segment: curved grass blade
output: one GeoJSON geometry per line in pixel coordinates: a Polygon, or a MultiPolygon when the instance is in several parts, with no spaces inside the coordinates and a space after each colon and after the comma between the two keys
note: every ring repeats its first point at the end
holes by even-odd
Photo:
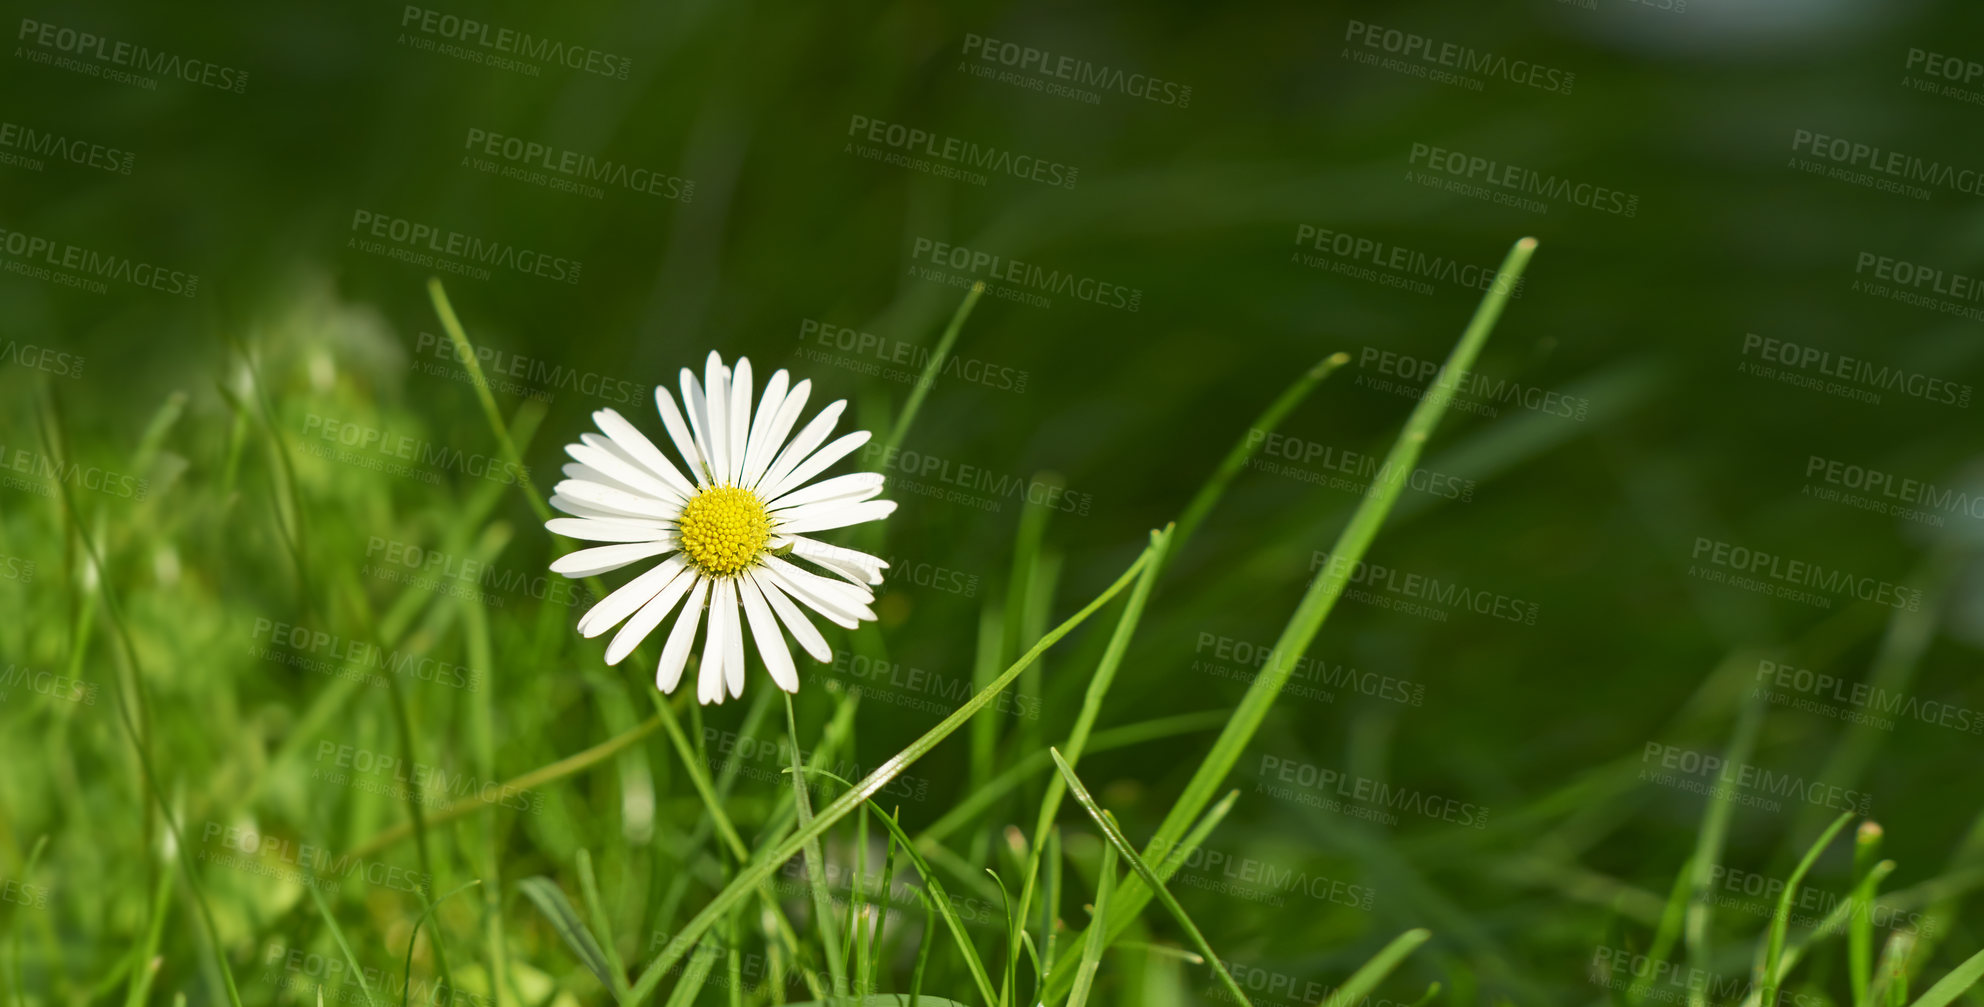
{"type": "Polygon", "coordinates": [[[371,991],[365,982],[365,971],[359,964],[342,930],[336,921],[328,904],[314,878],[304,885],[309,890],[333,937],[358,983],[365,1002],[369,1005],[374,1003],[371,991]]]}
{"type": "Polygon", "coordinates": [[[517,889],[535,905],[583,965],[597,977],[601,985],[618,996],[624,996],[627,988],[625,980],[616,975],[601,949],[561,889],[547,877],[534,876],[517,881],[517,889]]]}
{"type": "MultiPolygon", "coordinates": [[[[867,802],[870,811],[886,828],[895,842],[901,844],[905,853],[924,880],[926,896],[945,922],[966,961],[967,968],[988,1004],[997,1004],[999,1000],[992,987],[989,975],[961,920],[952,901],[928,861],[916,850],[915,846],[894,818],[880,809],[871,799],[867,802]]],[[[833,779],[851,788],[852,784],[825,770],[808,770],[815,775],[833,779]]],[[[927,954],[929,934],[926,926],[925,943],[919,952],[919,976],[922,968],[922,956],[927,954]]]]}
{"type": "Polygon", "coordinates": [[[1786,882],[1773,915],[1769,931],[1767,950],[1764,960],[1760,1002],[1774,1005],[1783,973],[1789,969],[1782,964],[1786,932],[1788,927],[1792,900],[1800,883],[1818,857],[1846,823],[1852,819],[1854,813],[1846,812],[1837,817],[1808,850],[1786,882]]]}
{"type": "MultiPolygon", "coordinates": [[[[439,906],[455,895],[467,889],[481,884],[480,879],[475,879],[455,888],[429,904],[415,921],[408,942],[405,963],[405,980],[403,984],[402,1007],[407,1007],[412,987],[411,964],[420,928],[439,906]]],[[[452,997],[456,991],[451,987],[448,994],[452,997]]]]}
{"type": "MultiPolygon", "coordinates": [[[[1104,938],[1107,928],[1103,926],[1090,926],[1087,932],[1076,977],[1066,1007],[1085,1007],[1086,1002],[1104,949],[1104,938]]],[[[1105,918],[1110,897],[1115,887],[1115,873],[1117,865],[1117,848],[1112,844],[1104,844],[1097,892],[1090,919],[1099,921],[1105,918]]]]}
{"type": "Polygon", "coordinates": [[[1101,828],[1105,836],[1186,932],[1236,1003],[1249,1006],[1251,1002],[1232,978],[1217,955],[1181,906],[1131,845],[1111,816],[1094,801],[1073,770],[1057,750],[1050,750],[1070,792],[1101,828]]]}
{"type": "MultiPolygon", "coordinates": [[[[1413,929],[1402,933],[1353,974],[1324,1001],[1324,1007],[1343,1007],[1364,1002],[1376,985],[1410,954],[1430,938],[1431,932],[1424,929],[1413,929]]],[[[1429,998],[1437,989],[1437,983],[1428,992],[1429,998]]]]}
{"type": "Polygon", "coordinates": [[[1233,447],[1191,500],[1177,521],[1173,542],[1180,548],[1186,543],[1216,504],[1228,486],[1291,411],[1302,402],[1317,385],[1349,360],[1348,354],[1339,351],[1312,367],[1290,385],[1256,417],[1246,433],[1233,447]]]}
{"type": "MultiPolygon", "coordinates": [[[[1513,245],[1455,347],[1410,416],[1375,479],[1332,548],[1329,562],[1309,587],[1227,725],[1153,835],[1150,849],[1163,849],[1173,845],[1209,803],[1247,747],[1356,570],[1404,488],[1406,479],[1488,338],[1538,244],[1534,238],[1523,238],[1513,245]]],[[[1152,897],[1137,877],[1126,880],[1107,925],[1112,939],[1124,930],[1152,897]]],[[[1049,984],[1047,1000],[1056,1000],[1066,992],[1058,978],[1069,973],[1056,963],[1056,981],[1049,984]]]]}
{"type": "MultiPolygon", "coordinates": [[[[680,930],[680,937],[686,941],[700,936],[736,902],[762,882],[814,838],[853,811],[983,709],[1045,651],[1126,588],[1151,557],[1146,548],[1120,577],[1087,605],[1042,638],[999,677],[915,741],[876,768],[856,786],[817,814],[810,825],[796,830],[775,847],[748,862],[722,891],[680,930]]],[[[682,955],[680,947],[670,945],[652,960],[625,999],[637,1003],[651,994],[656,985],[682,955]]]]}
{"type": "Polygon", "coordinates": [[[1862,823],[1856,831],[1855,864],[1856,883],[1851,895],[1853,911],[1848,930],[1848,955],[1849,979],[1854,1007],[1865,1007],[1869,1003],[1872,974],[1873,906],[1878,879],[1874,872],[1883,831],[1878,824],[1870,820],[1862,823]]]}
{"type": "MultiPolygon", "coordinates": [[[[819,930],[831,976],[832,992],[837,998],[848,993],[844,962],[823,867],[823,857],[817,836],[802,844],[801,851],[808,879],[816,924],[819,930]]],[[[799,828],[803,831],[811,824],[813,818],[810,797],[800,758],[801,745],[797,734],[795,714],[790,695],[785,693],[784,698],[790,746],[790,757],[794,804],[799,828]]]]}
{"type": "Polygon", "coordinates": [[[1913,1007],[1946,1007],[1984,978],[1984,951],[1979,951],[1961,964],[1928,989],[1914,1002],[1913,1007]]]}

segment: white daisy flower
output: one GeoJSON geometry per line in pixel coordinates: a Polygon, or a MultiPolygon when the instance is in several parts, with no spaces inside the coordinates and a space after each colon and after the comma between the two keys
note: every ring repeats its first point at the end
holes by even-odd
{"type": "Polygon", "coordinates": [[[886,563],[875,556],[822,543],[807,534],[886,518],[897,505],[876,498],[885,477],[864,471],[811,482],[870,438],[865,430],[826,442],[847,403],[836,400],[789,439],[810,393],[810,380],[791,385],[783,368],[772,375],[753,414],[751,363],[740,357],[733,371],[712,351],[701,384],[687,367],[680,372],[686,416],[665,388],[656,387],[656,402],[664,428],[692,474],[686,476],[635,426],[610,407],[593,413],[602,435],[588,433],[565,448],[576,464],[567,464],[550,503],[571,516],[546,522],[551,533],[605,544],[572,552],[551,563],[551,571],[578,579],[654,558],[661,560],[590,608],[577,626],[588,639],[624,623],[605,651],[608,665],[619,663],[681,605],[658,662],[656,685],[666,694],[677,687],[706,608],[709,615],[697,686],[698,701],[707,704],[742,695],[745,627],[776,685],[796,693],[799,682],[785,632],[818,662],[832,661],[832,650],[800,605],[847,629],[876,618],[870,607],[886,563]],[[803,558],[834,576],[822,576],[791,561],[803,558]]]}

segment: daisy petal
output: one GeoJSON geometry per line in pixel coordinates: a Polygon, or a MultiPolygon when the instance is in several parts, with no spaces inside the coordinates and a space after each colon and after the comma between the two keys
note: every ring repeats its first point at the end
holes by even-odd
{"type": "Polygon", "coordinates": [[[666,474],[647,471],[607,451],[581,443],[566,445],[566,452],[581,464],[635,491],[660,499],[679,502],[692,492],[670,465],[666,474]]]}
{"type": "Polygon", "coordinates": [[[623,621],[656,595],[685,570],[687,563],[681,556],[672,556],[612,592],[592,607],[579,621],[578,628],[582,636],[589,638],[596,637],[623,621]]]}
{"type": "Polygon", "coordinates": [[[753,375],[748,358],[739,357],[729,380],[729,413],[726,431],[730,442],[726,480],[734,486],[739,483],[748,445],[748,436],[751,425],[751,401],[753,390],[753,375]]]}
{"type": "Polygon", "coordinates": [[[671,581],[668,586],[646,603],[628,620],[610,643],[605,653],[605,664],[615,666],[641,644],[692,587],[702,580],[692,572],[686,572],[671,581]]]}
{"type": "Polygon", "coordinates": [[[584,517],[555,518],[545,523],[546,529],[554,534],[585,541],[632,543],[661,541],[673,534],[673,529],[656,522],[644,522],[614,518],[584,517]]]}
{"type": "Polygon", "coordinates": [[[635,516],[671,522],[680,514],[680,508],[658,499],[645,497],[603,484],[580,480],[567,479],[554,486],[554,492],[590,505],[635,516]]]}
{"type": "Polygon", "coordinates": [[[881,491],[886,477],[882,473],[868,472],[857,472],[838,476],[798,488],[767,503],[766,510],[774,513],[789,508],[844,499],[854,502],[872,497],[881,491]]]}
{"type": "Polygon", "coordinates": [[[856,503],[832,502],[808,505],[783,512],[779,517],[776,527],[781,533],[790,534],[827,530],[887,518],[897,507],[896,501],[870,500],[856,503]]]}
{"type": "Polygon", "coordinates": [[[754,433],[754,448],[755,458],[747,461],[745,484],[755,488],[763,481],[801,414],[810,394],[810,380],[801,380],[785,397],[764,436],[764,443],[761,450],[756,447],[756,434],[754,433]]]}
{"type": "Polygon", "coordinates": [[[740,485],[753,485],[769,460],[769,431],[784,403],[790,379],[787,370],[779,369],[769,379],[753,417],[748,436],[739,481],[740,485]]]}
{"type": "Polygon", "coordinates": [[[833,661],[832,651],[821,633],[777,585],[773,579],[755,570],[749,577],[762,593],[787,630],[806,652],[817,661],[824,663],[833,661]]]}
{"type": "Polygon", "coordinates": [[[778,498],[804,485],[827,468],[870,440],[872,434],[867,431],[858,431],[841,437],[807,458],[772,485],[766,492],[769,497],[778,498]]]}
{"type": "MultiPolygon", "coordinates": [[[[610,453],[614,456],[645,471],[654,471],[650,462],[643,462],[635,458],[608,437],[597,433],[587,432],[580,435],[581,442],[587,446],[610,453]]],[[[693,494],[695,486],[670,459],[660,452],[657,445],[656,452],[667,465],[667,470],[656,472],[667,484],[685,496],[693,494]]]]}
{"type": "Polygon", "coordinates": [[[731,699],[741,697],[746,667],[742,621],[734,610],[742,591],[736,578],[730,578],[725,581],[726,589],[726,603],[733,608],[726,627],[724,669],[731,699]]]}
{"type": "Polygon", "coordinates": [[[712,451],[707,426],[707,405],[703,388],[689,369],[683,368],[680,373],[680,383],[682,391],[682,409],[686,414],[697,452],[693,460],[697,462],[698,484],[707,485],[715,481],[716,458],[712,451]]]}
{"type": "Polygon", "coordinates": [[[792,658],[775,619],[754,578],[736,578],[739,593],[757,651],[774,681],[784,691],[795,694],[798,690],[798,678],[792,658]]]}
{"type": "Polygon", "coordinates": [[[802,536],[783,537],[771,544],[776,548],[791,545],[792,554],[824,567],[856,584],[878,585],[882,583],[882,571],[890,566],[887,562],[867,553],[832,545],[802,536]]]}
{"type": "Polygon", "coordinates": [[[730,441],[729,430],[731,413],[730,372],[724,367],[720,356],[712,350],[706,361],[704,389],[707,397],[704,419],[704,427],[709,445],[713,481],[720,483],[729,482],[730,460],[730,441]]]}
{"type": "Polygon", "coordinates": [[[698,576],[692,592],[666,643],[657,668],[656,687],[665,694],[672,694],[679,682],[702,615],[708,591],[709,581],[698,576]]]}
{"type": "Polygon", "coordinates": [[[765,572],[795,600],[813,609],[834,623],[850,629],[857,628],[860,622],[874,620],[875,616],[867,604],[873,598],[863,589],[816,575],[771,556],[766,556],[764,564],[765,572]]]}
{"type": "MultiPolygon", "coordinates": [[[[845,400],[838,400],[826,407],[781,451],[757,486],[774,487],[827,439],[846,405],[845,400]]],[[[782,494],[768,491],[761,497],[774,498],[782,494]]]]}
{"type": "Polygon", "coordinates": [[[730,631],[729,624],[737,619],[735,597],[727,590],[729,583],[726,579],[713,583],[709,601],[710,615],[705,637],[698,683],[698,702],[705,704],[723,701],[725,666],[728,657],[726,642],[730,631]]]}
{"type": "Polygon", "coordinates": [[[593,576],[611,571],[637,561],[676,549],[677,545],[671,540],[610,545],[583,549],[561,556],[550,564],[550,571],[575,579],[593,576]]]}
{"type": "Polygon", "coordinates": [[[677,488],[686,493],[687,485],[675,468],[647,437],[635,426],[610,407],[594,411],[593,418],[600,429],[619,449],[640,466],[667,482],[682,484],[677,488]]]}
{"type": "Polygon", "coordinates": [[[690,469],[696,485],[708,485],[704,477],[705,459],[691,430],[686,424],[674,398],[663,387],[657,386],[655,393],[657,408],[669,437],[690,469]]]}

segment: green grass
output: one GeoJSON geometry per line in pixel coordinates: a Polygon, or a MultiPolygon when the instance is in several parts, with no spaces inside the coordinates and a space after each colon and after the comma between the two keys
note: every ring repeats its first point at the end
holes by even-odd
{"type": "MultiPolygon", "coordinates": [[[[4,550],[36,549],[52,573],[30,590],[0,583],[19,618],[0,631],[12,654],[101,687],[102,704],[20,692],[0,709],[9,760],[38,759],[46,772],[6,776],[0,873],[18,896],[0,904],[10,1003],[424,1002],[459,994],[489,1004],[1112,1003],[1504,1003],[1541,989],[1580,1002],[1802,1003],[1829,990],[1858,1005],[1919,989],[1924,1007],[1971,1000],[1984,963],[1959,908],[1984,875],[1970,855],[1882,892],[1900,860],[1878,860],[1879,829],[1865,822],[1845,881],[1826,854],[1849,812],[1816,837],[1711,798],[1690,809],[1686,831],[1633,846],[1634,861],[1591,851],[1670,793],[1633,782],[1643,760],[1630,749],[1546,788],[1516,787],[1463,746],[1412,785],[1487,796],[1495,810],[1480,829],[1414,822],[1389,835],[1354,817],[1286,806],[1249,785],[1245,759],[1303,750],[1328,730],[1360,777],[1385,778],[1391,710],[1366,704],[1351,718],[1291,690],[1365,562],[1386,562],[1412,472],[1448,464],[1435,436],[1538,246],[1520,240],[1352,506],[1273,512],[1242,492],[1269,439],[1323,396],[1348,355],[1316,345],[1276,397],[1202,415],[1233,447],[1221,458],[1173,458],[1197,474],[1181,505],[1134,534],[1031,504],[1004,515],[973,597],[883,595],[881,624],[834,640],[865,661],[940,670],[959,686],[935,722],[906,715],[901,685],[818,668],[788,701],[754,667],[747,702],[708,710],[652,690],[653,645],[613,670],[575,632],[574,586],[537,576],[564,545],[537,530],[558,442],[586,424],[565,404],[505,403],[476,361],[480,310],[433,281],[429,302],[464,371],[434,388],[460,423],[429,431],[430,416],[315,362],[339,352],[302,338],[243,342],[216,411],[188,416],[173,398],[117,463],[155,473],[167,451],[187,462],[166,494],[122,502],[60,482],[55,497],[4,514],[4,550]],[[493,481],[447,465],[438,480],[322,455],[326,419],[362,430],[411,430],[532,475],[493,481]],[[1262,613],[1282,629],[1235,702],[1188,671],[1198,628],[1262,613]],[[1290,871],[1349,876],[1372,903],[1311,896],[1267,914],[1247,883],[1290,871]],[[1732,869],[1783,875],[1772,903],[1721,908],[1718,887],[1732,869]],[[1692,976],[1751,978],[1732,987],[1597,970],[1622,956],[1668,963],[1692,976]],[[1261,573],[1315,548],[1326,525],[1334,559],[1304,585],[1261,573]],[[1873,962],[1880,912],[1936,922],[1873,962]],[[424,577],[400,577],[387,557],[409,545],[442,556],[424,577]],[[1461,903],[1457,888],[1495,883],[1513,908],[1461,903]],[[458,576],[464,563],[527,572],[519,581],[458,576]]],[[[1743,764],[1788,741],[1774,709],[1740,693],[1756,654],[1737,647],[1661,731],[1743,764]]],[[[945,361],[976,349],[975,287],[933,339],[924,380],[862,400],[892,449],[942,450],[928,414],[943,410],[945,361]]],[[[100,432],[86,449],[52,388],[34,408],[44,453],[114,459],[122,449],[100,432]]],[[[1880,653],[1881,681],[1907,684],[1921,655],[1919,614],[1902,613],[1880,653]]],[[[1858,787],[1874,738],[1854,731],[1822,777],[1858,787]]],[[[857,538],[881,553],[945,538],[912,520],[857,538]]],[[[1800,647],[1844,647],[1882,628],[1848,618],[1820,624],[1800,647]]],[[[933,503],[897,493],[906,515],[933,503]]]]}

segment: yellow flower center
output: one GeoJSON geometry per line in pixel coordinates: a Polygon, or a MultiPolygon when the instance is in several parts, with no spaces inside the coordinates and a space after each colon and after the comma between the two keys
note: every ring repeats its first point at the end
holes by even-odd
{"type": "Polygon", "coordinates": [[[725,485],[705,488],[687,501],[678,522],[681,548],[691,562],[712,576],[733,576],[748,567],[764,549],[770,537],[770,518],[765,506],[753,492],[741,487],[725,485]]]}

